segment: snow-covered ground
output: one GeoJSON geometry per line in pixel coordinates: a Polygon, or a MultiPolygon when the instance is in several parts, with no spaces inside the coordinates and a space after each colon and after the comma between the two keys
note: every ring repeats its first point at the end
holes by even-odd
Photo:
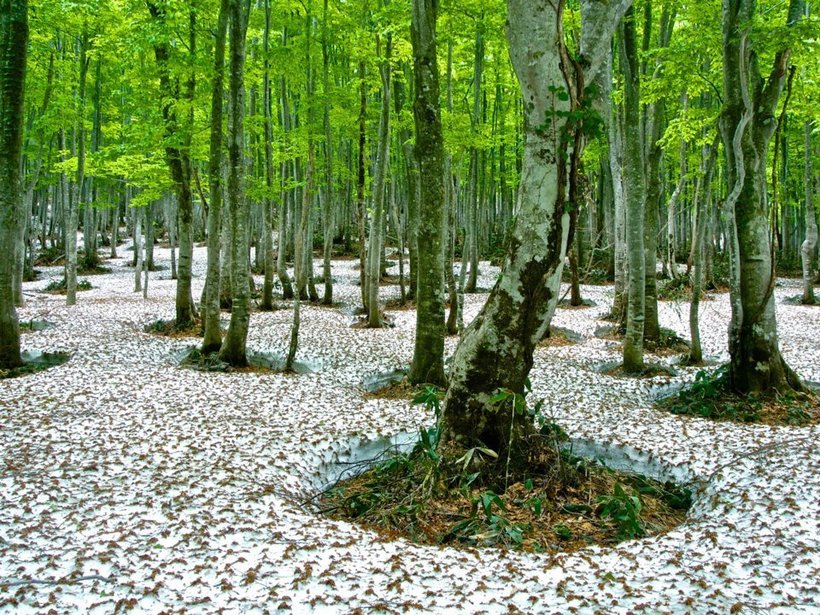
{"type": "MultiPolygon", "coordinates": [[[[584,296],[598,303],[593,309],[559,309],[553,323],[585,335],[581,345],[539,349],[532,375],[534,393],[583,449],[605,455],[609,461],[700,485],[688,522],[666,535],[555,556],[417,546],[403,540],[389,541],[356,526],[315,516],[309,500],[325,482],[331,463],[355,454],[355,445],[417,428],[431,417],[401,401],[364,400],[360,384],[367,375],[407,365],[412,355],[414,312],[395,311],[395,329],[350,329],[351,317],[340,308],[303,307],[299,357],[322,364],[316,374],[201,373],[177,368],[171,354],[197,340],[171,340],[142,333],[143,326],[158,318],[172,319],[174,287],[167,270],[152,275],[148,301],[133,292],[133,271],[121,260],[108,262],[114,274],[89,278],[96,289],[78,294],[78,306],[64,307],[64,298],[38,292],[62,271],[47,268],[43,280],[26,284],[26,304],[20,320],[47,319],[55,327],[23,336],[23,349],[73,352],[70,362],[35,375],[0,382],[0,613],[161,613],[369,612],[718,613],[819,613],[820,605],[820,466],[817,445],[820,428],[731,425],[673,416],[651,409],[652,388],[669,380],[633,381],[599,375],[593,366],[618,358],[615,344],[591,335],[612,299],[607,287],[584,287],[584,296]]],[[[805,379],[820,381],[820,310],[781,303],[800,289],[785,280],[777,290],[781,343],[786,359],[805,379]]],[[[255,350],[285,352],[292,312],[253,313],[248,347],[255,350]]],[[[704,353],[725,360],[729,304],[726,295],[701,303],[704,353]]],[[[360,295],[352,260],[334,263],[335,298],[352,303],[360,295]]],[[[688,305],[663,303],[661,323],[688,338],[688,305]]],[[[204,279],[205,250],[196,249],[194,291],[198,298],[204,279]]],[[[486,295],[466,297],[467,320],[475,315],[486,295]]],[[[490,287],[498,270],[484,263],[481,285],[490,287]]],[[[397,296],[397,286],[382,288],[383,298],[397,296]]],[[[157,249],[158,262],[167,264],[168,251],[157,249]]],[[[679,379],[692,379],[695,370],[681,369],[679,379]]]]}

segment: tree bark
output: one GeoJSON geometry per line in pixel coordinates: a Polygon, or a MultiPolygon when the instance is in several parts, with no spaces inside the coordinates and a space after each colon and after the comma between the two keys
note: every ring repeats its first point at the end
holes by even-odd
{"type": "MultiPolygon", "coordinates": [[[[754,0],[723,0],[723,49],[724,109],[720,118],[720,129],[727,160],[727,176],[730,193],[726,200],[726,208],[731,228],[729,242],[732,277],[731,296],[732,316],[729,329],[730,379],[732,389],[741,394],[779,392],[804,389],[804,385],[786,363],[779,350],[774,300],[775,273],[768,216],[765,169],[767,149],[775,127],[775,110],[785,82],[790,54],[789,47],[780,49],[776,54],[771,72],[765,79],[761,76],[757,59],[750,48],[749,33],[755,9],[754,0]]],[[[787,25],[792,25],[802,17],[803,0],[790,0],[787,25]]]]}
{"type": "Polygon", "coordinates": [[[814,270],[812,263],[814,252],[818,239],[818,233],[813,191],[812,152],[811,134],[812,130],[812,122],[806,122],[804,128],[804,180],[805,202],[805,223],[806,229],[805,238],[801,246],[801,257],[803,280],[802,304],[815,305],[814,284],[814,270]]]}
{"type": "Polygon", "coordinates": [[[626,209],[626,230],[628,265],[628,294],[626,328],[623,347],[623,368],[626,373],[639,373],[644,369],[643,345],[645,314],[645,284],[644,217],[646,194],[643,153],[644,151],[640,119],[640,75],[638,71],[638,50],[634,9],[629,8],[623,20],[620,40],[621,60],[620,64],[624,79],[623,172],[626,209]]]}
{"type": "Polygon", "coordinates": [[[76,238],[79,220],[79,209],[82,201],[85,167],[85,120],[86,85],[89,62],[87,55],[88,37],[85,24],[79,43],[79,60],[80,68],[77,101],[78,106],[77,125],[77,164],[76,181],[72,192],[72,196],[66,218],[66,252],[65,267],[66,289],[66,305],[71,306],[76,304],[77,282],[77,247],[76,238]]]}
{"type": "Polygon", "coordinates": [[[242,0],[229,0],[230,22],[229,28],[230,44],[230,74],[229,79],[230,101],[229,132],[229,171],[227,191],[229,212],[231,223],[230,248],[232,253],[232,306],[230,323],[219,354],[220,359],[232,365],[241,367],[247,365],[246,344],[249,325],[249,304],[250,296],[249,273],[249,208],[244,192],[244,84],[245,42],[247,19],[242,0]]]}
{"type": "MultiPolygon", "coordinates": [[[[557,303],[562,270],[569,239],[569,214],[565,206],[571,195],[571,176],[580,155],[580,141],[568,126],[566,116],[576,105],[585,80],[569,57],[563,42],[561,4],[555,5],[547,0],[509,0],[507,34],[512,62],[523,93],[526,135],[518,200],[518,212],[499,278],[480,313],[466,331],[454,355],[442,418],[442,440],[470,447],[480,442],[498,452],[514,445],[527,429],[511,431],[509,414],[496,411],[491,396],[501,387],[522,394],[533,362],[533,349],[546,332],[557,303]]],[[[582,19],[586,24],[582,49],[589,77],[593,80],[608,50],[612,34],[629,1],[582,1],[582,19]]]]}
{"type": "Polygon", "coordinates": [[[709,221],[708,217],[709,205],[711,199],[712,181],[718,146],[717,137],[711,146],[704,146],[702,173],[698,181],[699,188],[696,192],[697,221],[693,242],[693,264],[692,295],[689,314],[690,334],[691,341],[689,359],[689,363],[693,365],[701,364],[703,360],[699,326],[699,311],[700,299],[703,287],[704,244],[709,221]]]}
{"type": "Polygon", "coordinates": [[[384,230],[385,198],[385,185],[389,162],[390,122],[390,103],[391,93],[389,61],[392,43],[389,34],[385,46],[385,55],[381,63],[380,69],[382,84],[382,96],[378,138],[373,183],[373,215],[371,221],[368,245],[366,282],[367,288],[367,317],[368,327],[374,328],[383,326],[379,302],[379,283],[381,275],[381,260],[384,230]]]}
{"type": "MultiPolygon", "coordinates": [[[[191,291],[193,244],[193,197],[191,188],[190,125],[192,121],[195,80],[192,65],[184,94],[180,93],[179,78],[172,78],[170,63],[170,44],[166,41],[159,41],[154,44],[154,52],[159,70],[160,88],[162,95],[161,110],[165,127],[165,148],[166,158],[177,199],[179,252],[175,306],[176,312],[176,326],[181,329],[191,325],[196,317],[191,291]],[[189,107],[188,130],[182,130],[177,113],[177,104],[183,98],[189,107]],[[183,146],[176,146],[181,141],[183,146]]],[[[196,34],[195,12],[190,13],[188,47],[191,58],[195,53],[196,34]]],[[[154,20],[165,22],[165,9],[148,1],[148,8],[154,20]]]]}
{"type": "Polygon", "coordinates": [[[0,369],[9,369],[21,365],[19,324],[14,299],[14,260],[7,255],[14,253],[15,244],[19,239],[17,215],[22,205],[21,160],[27,43],[28,39],[27,0],[0,0],[0,85],[0,252],[3,256],[0,260],[0,369]]]}
{"type": "Polygon", "coordinates": [[[444,153],[439,93],[440,89],[437,56],[436,34],[437,0],[414,0],[412,8],[411,42],[413,47],[415,92],[414,113],[416,132],[415,154],[419,165],[420,187],[419,230],[425,240],[418,243],[418,262],[416,326],[414,354],[409,377],[413,384],[427,383],[443,386],[445,382],[443,351],[445,332],[444,303],[444,246],[443,241],[445,222],[444,153]]]}
{"type": "Polygon", "coordinates": [[[229,16],[229,0],[221,0],[214,43],[214,74],[212,83],[209,168],[210,200],[207,217],[207,264],[205,288],[205,303],[203,312],[204,334],[202,345],[203,354],[218,352],[222,345],[222,335],[220,321],[220,276],[221,222],[223,213],[222,160],[224,72],[226,39],[229,16]]]}

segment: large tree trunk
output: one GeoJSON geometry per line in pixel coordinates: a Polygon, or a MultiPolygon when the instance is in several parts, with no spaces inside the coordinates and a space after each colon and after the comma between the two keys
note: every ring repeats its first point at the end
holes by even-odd
{"type": "MultiPolygon", "coordinates": [[[[522,394],[532,365],[534,346],[542,339],[556,307],[563,264],[569,240],[569,214],[564,205],[573,197],[571,175],[580,153],[580,142],[567,123],[566,116],[578,102],[579,91],[583,91],[583,78],[571,62],[563,42],[561,7],[546,0],[509,0],[507,33],[512,63],[520,83],[524,101],[526,136],[518,198],[518,212],[501,273],[483,309],[465,332],[454,356],[442,419],[442,440],[472,446],[479,442],[497,451],[512,445],[509,413],[496,411],[491,397],[501,387],[522,394]]],[[[586,1],[582,3],[582,16],[586,22],[582,47],[592,79],[609,49],[610,38],[629,1],[603,3],[586,1]]],[[[514,429],[513,439],[524,432],[514,429]]]]}
{"type": "Polygon", "coordinates": [[[27,12],[27,0],[0,0],[0,252],[3,256],[0,260],[0,369],[9,369],[21,365],[19,325],[14,300],[13,286],[14,276],[14,260],[7,255],[14,253],[15,244],[19,239],[17,215],[22,205],[22,186],[20,174],[23,127],[23,111],[28,33],[27,12]]]}
{"type": "Polygon", "coordinates": [[[419,165],[420,187],[419,230],[425,241],[418,243],[417,313],[414,354],[410,374],[410,382],[444,385],[445,379],[443,358],[445,330],[444,307],[444,260],[443,239],[445,223],[444,153],[439,94],[439,78],[436,47],[437,0],[414,0],[412,10],[411,40],[413,44],[415,92],[414,115],[416,130],[416,156],[419,165]]]}
{"type": "MultiPolygon", "coordinates": [[[[720,118],[720,128],[727,159],[727,177],[730,192],[725,202],[730,225],[729,238],[732,316],[729,329],[730,381],[734,390],[743,394],[804,389],[802,383],[785,362],[779,350],[774,299],[775,274],[769,226],[765,168],[768,148],[776,123],[774,119],[777,104],[785,83],[790,51],[787,47],[777,52],[772,70],[765,81],[760,74],[758,62],[751,50],[748,35],[755,8],[754,0],[723,0],[723,48],[724,110],[720,118]]],[[[788,26],[802,17],[803,0],[790,0],[788,26]]]]}
{"type": "Polygon", "coordinates": [[[813,286],[814,279],[812,263],[814,252],[818,239],[818,233],[813,195],[812,150],[811,136],[812,128],[812,122],[806,122],[804,129],[804,180],[805,202],[805,219],[806,231],[805,238],[801,246],[801,252],[803,283],[802,304],[815,304],[815,299],[813,286]]]}
{"type": "Polygon", "coordinates": [[[229,8],[229,0],[221,0],[215,36],[214,57],[214,74],[212,86],[209,167],[210,201],[207,217],[207,266],[205,288],[205,303],[203,313],[204,333],[202,352],[206,354],[219,351],[222,345],[222,336],[220,322],[220,275],[221,221],[223,212],[222,175],[222,130],[225,48],[229,8]]]}
{"type": "Polygon", "coordinates": [[[623,368],[628,373],[640,373],[644,368],[643,345],[645,314],[645,284],[644,215],[646,192],[640,119],[640,76],[638,70],[638,54],[635,15],[631,6],[624,17],[621,38],[621,68],[624,78],[623,170],[626,213],[628,268],[628,294],[626,328],[623,347],[623,368]]]}
{"type": "MultiPolygon", "coordinates": [[[[646,199],[644,229],[645,279],[645,307],[644,340],[658,341],[660,337],[660,327],[658,319],[657,284],[657,261],[658,217],[661,189],[660,165],[663,154],[659,141],[662,135],[662,125],[665,109],[665,99],[661,98],[649,106],[645,129],[647,142],[645,143],[646,161],[646,199]]],[[[673,31],[675,11],[665,6],[661,12],[658,48],[668,48],[673,31]]],[[[651,16],[651,1],[645,4],[645,13],[651,16]]],[[[657,61],[655,72],[658,73],[662,67],[661,62],[657,61]]],[[[645,24],[647,36],[649,24],[645,24]]]]}
{"type": "Polygon", "coordinates": [[[246,345],[249,324],[249,302],[250,296],[249,273],[249,209],[243,186],[244,168],[244,84],[245,38],[247,17],[244,13],[242,0],[230,0],[230,66],[229,171],[227,195],[231,225],[230,247],[232,255],[232,304],[230,324],[220,352],[220,359],[234,366],[247,366],[246,345]]]}

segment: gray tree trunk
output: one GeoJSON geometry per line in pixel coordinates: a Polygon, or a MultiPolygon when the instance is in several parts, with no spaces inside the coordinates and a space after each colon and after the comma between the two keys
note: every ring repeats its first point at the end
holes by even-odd
{"type": "Polygon", "coordinates": [[[689,363],[694,365],[701,364],[703,360],[699,326],[699,308],[703,285],[704,247],[707,229],[710,225],[708,213],[712,187],[712,179],[718,147],[717,137],[711,146],[707,145],[703,147],[703,163],[696,193],[697,220],[693,241],[693,260],[692,295],[689,315],[690,333],[691,341],[689,359],[689,363]]]}
{"type": "Polygon", "coordinates": [[[15,245],[20,239],[17,216],[22,204],[22,182],[20,174],[23,128],[23,120],[27,43],[28,39],[27,0],[0,0],[0,90],[0,254],[4,255],[0,260],[0,369],[9,369],[21,365],[19,324],[14,299],[14,261],[7,256],[14,253],[15,245]]]}
{"type": "Polygon", "coordinates": [[[646,191],[643,154],[644,150],[640,118],[640,75],[638,71],[638,50],[634,9],[630,7],[623,20],[620,42],[620,64],[624,79],[623,171],[626,212],[626,228],[628,271],[628,293],[626,331],[623,347],[623,368],[628,373],[639,373],[644,369],[643,347],[645,312],[645,283],[644,220],[646,191]]]}
{"type": "Polygon", "coordinates": [[[328,0],[324,0],[322,34],[323,84],[324,106],[324,114],[323,118],[325,138],[325,192],[322,204],[323,256],[323,267],[324,289],[322,301],[323,305],[333,305],[333,289],[331,261],[335,224],[334,215],[333,147],[330,116],[330,92],[328,34],[328,0]]]}
{"type": "Polygon", "coordinates": [[[812,122],[806,122],[804,128],[804,180],[805,202],[805,223],[806,229],[805,238],[801,246],[801,256],[803,280],[802,304],[815,304],[814,287],[814,269],[812,265],[812,260],[818,239],[818,233],[813,191],[812,150],[811,136],[812,132],[812,122]]]}
{"type": "Polygon", "coordinates": [[[85,125],[84,121],[85,111],[87,74],[89,63],[87,55],[88,36],[85,27],[79,42],[79,59],[80,69],[77,102],[78,106],[77,137],[77,165],[76,182],[73,188],[69,211],[66,217],[66,262],[65,267],[66,289],[66,304],[70,306],[76,304],[77,283],[77,242],[76,238],[79,221],[79,210],[83,193],[85,165],[85,125]]]}
{"type": "Polygon", "coordinates": [[[214,73],[212,85],[209,166],[210,201],[207,219],[207,262],[203,316],[204,334],[202,346],[202,353],[207,354],[220,351],[222,344],[222,337],[220,321],[220,277],[221,221],[223,213],[222,174],[222,131],[225,52],[226,38],[229,15],[229,0],[221,0],[214,43],[214,73]]]}
{"type": "Polygon", "coordinates": [[[368,245],[366,282],[367,288],[367,321],[369,327],[382,327],[382,321],[379,300],[379,285],[381,274],[381,258],[384,233],[385,197],[385,186],[389,163],[390,121],[390,69],[389,65],[391,42],[388,36],[384,57],[380,67],[382,86],[382,95],[376,158],[373,183],[373,215],[371,221],[368,245]]]}
{"type": "MultiPolygon", "coordinates": [[[[170,65],[170,42],[160,40],[154,43],[154,52],[159,70],[160,90],[162,94],[161,110],[165,127],[166,158],[177,199],[179,252],[175,306],[176,315],[175,320],[176,326],[181,329],[191,326],[196,316],[191,290],[193,246],[193,197],[191,187],[192,170],[190,157],[191,129],[193,118],[193,104],[195,89],[195,77],[192,71],[185,86],[185,92],[181,94],[179,80],[172,77],[170,65]],[[181,127],[177,111],[177,103],[183,99],[189,108],[185,131],[181,127]],[[173,145],[181,141],[184,147],[173,145]]],[[[193,58],[196,52],[196,13],[190,12],[188,50],[193,58]]],[[[162,24],[165,20],[165,9],[148,1],[148,7],[153,19],[162,24]]]]}
{"type": "MultiPolygon", "coordinates": [[[[729,329],[730,381],[734,390],[742,394],[803,390],[804,385],[785,362],[779,350],[774,299],[775,274],[769,228],[765,170],[767,149],[775,128],[775,110],[785,83],[790,53],[788,46],[777,51],[770,74],[764,80],[759,71],[759,63],[753,55],[748,36],[755,9],[754,0],[723,0],[723,52],[724,108],[720,118],[720,129],[727,160],[727,176],[730,192],[725,203],[730,225],[729,239],[732,316],[729,329]]],[[[802,18],[803,0],[790,0],[788,26],[802,18]]]]}
{"type": "Polygon", "coordinates": [[[411,40],[413,48],[415,91],[414,115],[416,131],[416,158],[419,165],[420,187],[419,230],[425,241],[418,243],[418,257],[419,269],[416,299],[417,309],[414,354],[409,377],[413,384],[428,383],[441,386],[445,384],[444,363],[445,312],[444,307],[444,235],[446,206],[444,185],[445,177],[444,153],[439,94],[436,35],[437,0],[414,0],[412,8],[411,40]]]}
{"type": "MultiPolygon", "coordinates": [[[[580,143],[567,124],[566,116],[578,102],[579,84],[583,82],[563,43],[561,6],[545,0],[509,0],[507,30],[511,58],[525,102],[525,141],[516,220],[499,278],[484,307],[465,333],[454,355],[442,419],[443,441],[472,446],[480,442],[496,451],[517,446],[515,440],[526,431],[525,423],[511,435],[509,414],[497,411],[492,401],[493,394],[502,387],[522,394],[533,360],[533,349],[547,329],[557,303],[562,270],[568,244],[570,217],[565,205],[570,196],[571,172],[580,154],[580,143]]],[[[604,2],[582,1],[582,49],[589,83],[593,81],[610,47],[611,36],[629,1],[604,2]]]]}
{"type": "Polygon", "coordinates": [[[230,75],[229,79],[230,101],[229,132],[229,173],[227,191],[229,213],[231,221],[230,246],[231,251],[232,305],[230,323],[219,355],[220,359],[234,366],[247,366],[246,345],[249,326],[249,304],[250,296],[249,273],[249,207],[244,192],[244,95],[245,40],[247,21],[242,0],[229,0],[230,24],[230,75]]]}

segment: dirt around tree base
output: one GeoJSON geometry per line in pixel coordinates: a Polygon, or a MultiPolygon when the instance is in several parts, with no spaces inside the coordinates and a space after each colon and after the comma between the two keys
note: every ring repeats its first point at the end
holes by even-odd
{"type": "Polygon", "coordinates": [[[159,319],[145,326],[143,332],[164,337],[176,338],[195,337],[199,337],[203,335],[202,326],[199,320],[194,320],[186,326],[178,327],[174,319],[170,320],[159,319]]]}
{"type": "Polygon", "coordinates": [[[503,475],[502,484],[491,488],[492,482],[481,481],[472,470],[476,459],[487,462],[491,456],[479,449],[468,451],[453,464],[434,460],[430,450],[419,444],[412,453],[390,457],[359,475],[339,483],[324,493],[319,504],[320,512],[333,518],[358,523],[390,539],[404,537],[420,544],[504,548],[533,552],[554,553],[572,551],[592,545],[613,545],[623,540],[662,533],[683,523],[692,500],[690,492],[671,483],[661,483],[636,475],[613,471],[593,461],[576,457],[565,450],[550,449],[548,455],[525,470],[511,468],[509,477],[505,476],[505,460],[496,460],[496,481],[503,475]]]}
{"type": "Polygon", "coordinates": [[[738,395],[729,388],[728,366],[724,365],[711,373],[701,369],[697,374],[693,383],[672,396],[658,401],[658,407],[674,414],[694,416],[719,421],[742,423],[757,423],[775,426],[800,426],[820,424],[820,395],[814,392],[799,394],[758,396],[738,395]]]}

